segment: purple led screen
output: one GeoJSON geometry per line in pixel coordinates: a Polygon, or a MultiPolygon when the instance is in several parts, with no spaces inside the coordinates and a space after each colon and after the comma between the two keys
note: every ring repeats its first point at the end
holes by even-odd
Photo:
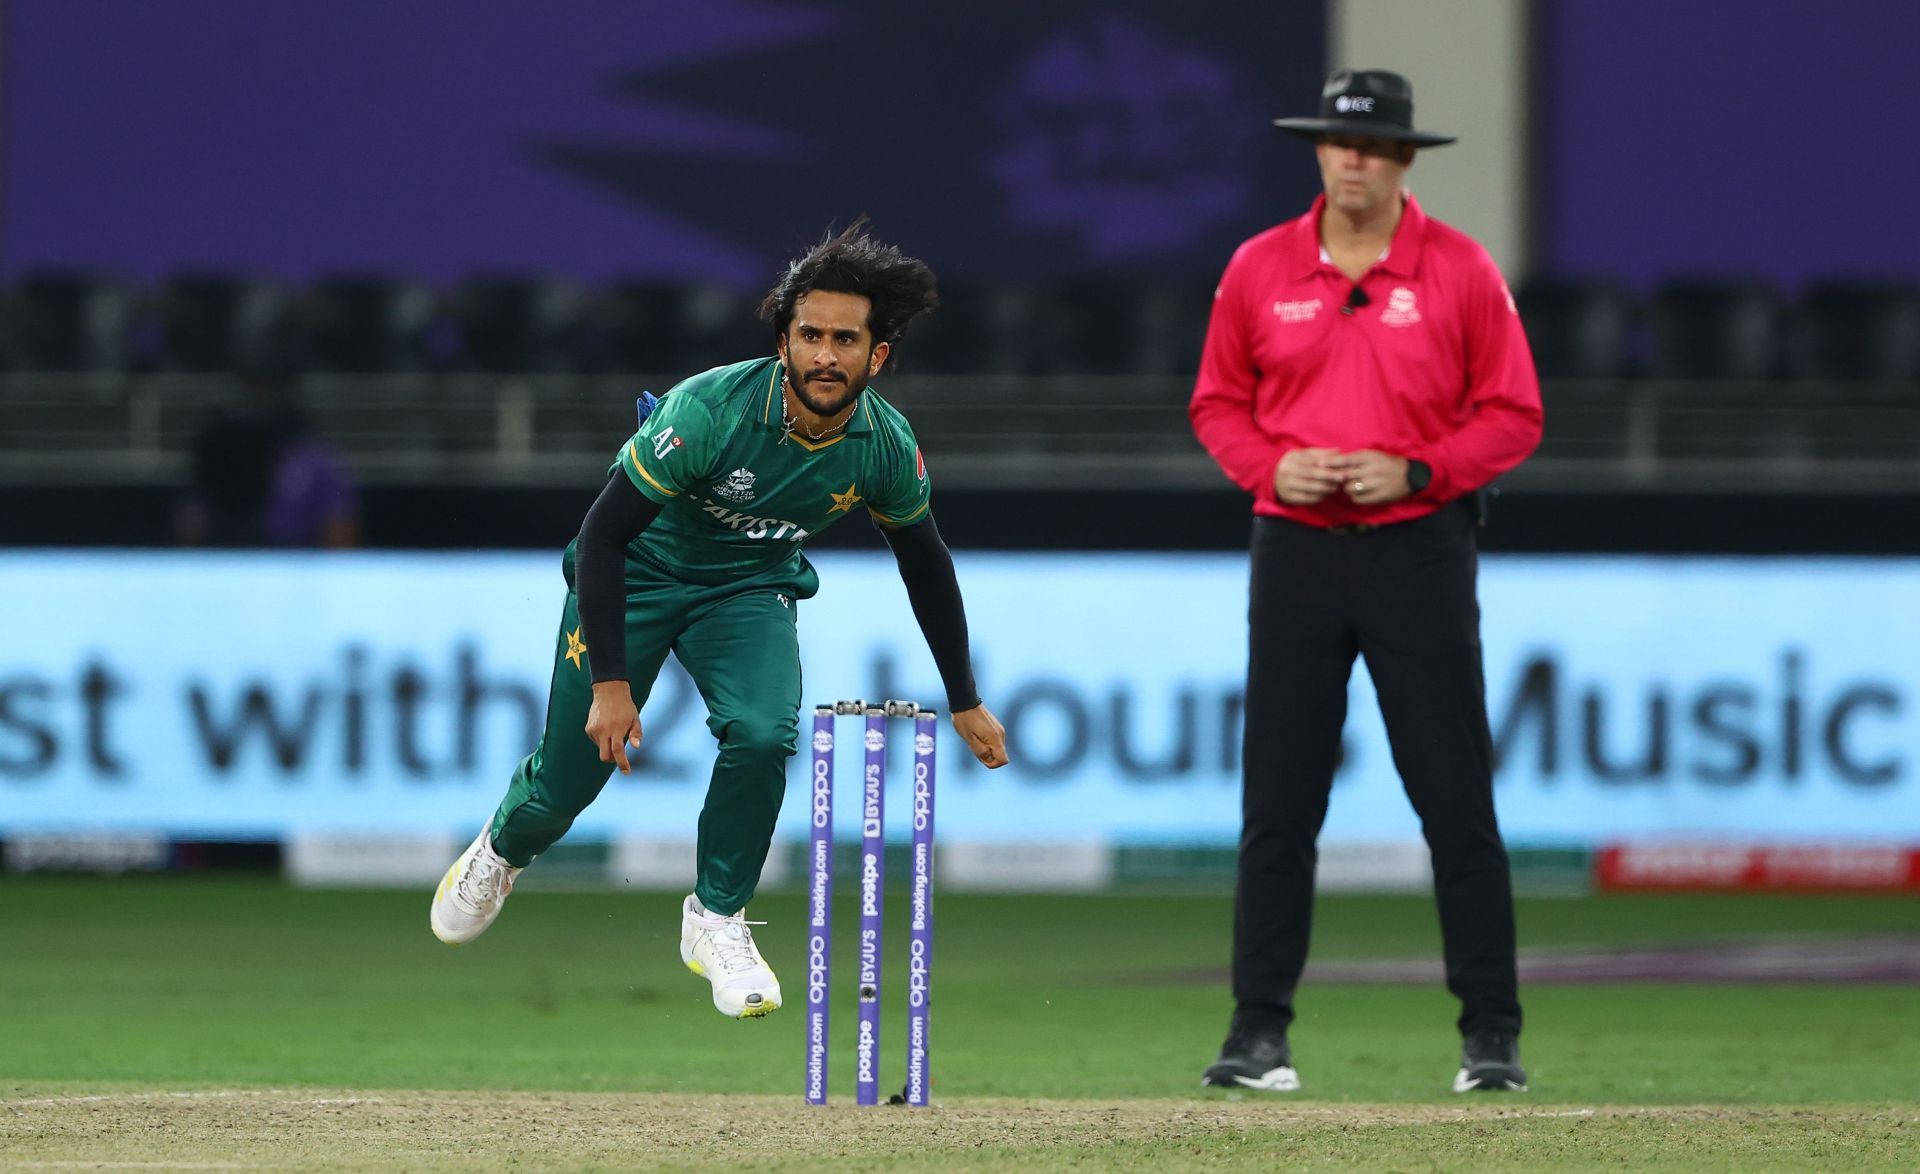
{"type": "Polygon", "coordinates": [[[1920,187],[1920,109],[1912,65],[1920,14],[1910,0],[1745,0],[1737,5],[1644,0],[1556,0],[1540,6],[1539,251],[1535,267],[1573,274],[1614,276],[1643,286],[1668,275],[1762,277],[1792,289],[1819,277],[1920,278],[1920,239],[1905,201],[1920,187]]]}
{"type": "Polygon", "coordinates": [[[773,266],[832,224],[868,211],[881,232],[948,271],[1028,279],[1129,269],[1215,275],[1238,240],[1300,210],[1317,187],[1310,155],[1266,126],[1272,115],[1312,106],[1324,68],[1322,5],[992,0],[949,6],[905,6],[877,0],[550,0],[451,5],[349,0],[294,5],[241,0],[16,0],[4,8],[4,181],[0,269],[87,267],[149,280],[184,269],[226,268],[304,280],[326,272],[379,271],[445,282],[479,271],[546,271],[591,280],[629,276],[764,284],[773,266]]]}

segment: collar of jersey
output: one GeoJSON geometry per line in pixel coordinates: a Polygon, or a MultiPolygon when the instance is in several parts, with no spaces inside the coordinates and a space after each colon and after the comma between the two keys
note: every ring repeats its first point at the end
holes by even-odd
{"type": "MultiPolygon", "coordinates": [[[[1371,268],[1407,279],[1416,277],[1427,231],[1427,218],[1412,193],[1407,191],[1401,219],[1387,248],[1371,268]]],[[[1293,270],[1296,277],[1304,278],[1321,271],[1336,272],[1321,243],[1320,222],[1326,206],[1326,197],[1322,195],[1316,199],[1307,215],[1294,223],[1299,233],[1295,246],[1293,270]]]]}
{"type": "MultiPolygon", "coordinates": [[[[796,432],[788,432],[789,436],[809,451],[816,451],[855,432],[868,432],[873,430],[871,384],[861,394],[853,414],[844,431],[820,441],[813,441],[796,432]]],[[[777,431],[781,429],[781,419],[778,410],[778,397],[782,363],[777,358],[770,360],[771,366],[763,411],[763,424],[777,431]]]]}

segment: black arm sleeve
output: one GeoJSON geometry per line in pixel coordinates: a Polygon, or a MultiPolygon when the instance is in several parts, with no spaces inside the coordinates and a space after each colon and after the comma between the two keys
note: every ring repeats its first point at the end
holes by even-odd
{"type": "Polygon", "coordinates": [[[624,632],[626,599],[624,567],[626,546],[656,518],[663,507],[642,494],[624,474],[612,475],[586,515],[575,548],[575,583],[583,638],[587,647],[593,683],[627,679],[624,632]]]}
{"type": "Polygon", "coordinates": [[[894,555],[914,613],[943,680],[951,712],[962,712],[980,704],[971,668],[965,610],[951,555],[939,534],[931,513],[915,524],[899,528],[879,527],[894,555]]]}

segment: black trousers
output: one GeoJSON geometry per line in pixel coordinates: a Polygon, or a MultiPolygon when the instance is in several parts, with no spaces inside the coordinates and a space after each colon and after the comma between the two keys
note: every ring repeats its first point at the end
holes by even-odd
{"type": "Polygon", "coordinates": [[[1282,1029],[1292,1022],[1294,995],[1306,960],[1312,919],[1316,842],[1325,817],[1346,714],[1348,682],[1356,655],[1363,656],[1374,681],[1394,760],[1431,852],[1448,987],[1461,1000],[1461,1032],[1520,1028],[1510,868],[1496,822],[1476,591],[1477,555],[1472,517],[1466,503],[1454,503],[1424,518],[1359,533],[1340,534],[1281,519],[1256,518],[1251,557],[1250,646],[1245,714],[1243,815],[1235,909],[1233,987],[1240,1014],[1282,1029]]]}

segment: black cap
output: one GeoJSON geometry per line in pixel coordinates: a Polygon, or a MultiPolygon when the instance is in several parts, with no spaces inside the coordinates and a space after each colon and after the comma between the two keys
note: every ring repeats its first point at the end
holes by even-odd
{"type": "Polygon", "coordinates": [[[1315,138],[1324,135],[1358,135],[1412,143],[1417,146],[1438,146],[1455,142],[1457,138],[1412,128],[1413,102],[1411,86],[1405,76],[1386,70],[1339,70],[1329,76],[1322,90],[1319,118],[1286,118],[1273,120],[1276,127],[1302,137],[1315,138]]]}

